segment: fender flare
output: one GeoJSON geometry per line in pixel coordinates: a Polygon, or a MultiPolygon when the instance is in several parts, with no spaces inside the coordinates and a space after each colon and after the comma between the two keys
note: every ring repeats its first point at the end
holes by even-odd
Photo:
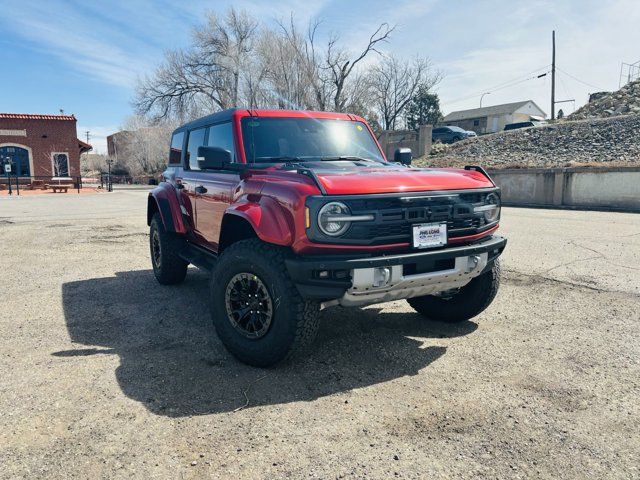
{"type": "Polygon", "coordinates": [[[294,238],[294,222],[291,214],[287,211],[276,201],[269,197],[263,196],[257,201],[252,201],[245,198],[246,201],[239,203],[233,205],[226,210],[224,216],[231,215],[239,217],[248,222],[260,240],[277,245],[288,246],[292,245],[294,238]]]}
{"type": "Polygon", "coordinates": [[[183,219],[182,212],[174,187],[164,181],[160,185],[149,192],[147,208],[147,224],[150,225],[155,209],[159,212],[163,222],[163,225],[166,231],[183,234],[187,233],[187,229],[183,219]]]}

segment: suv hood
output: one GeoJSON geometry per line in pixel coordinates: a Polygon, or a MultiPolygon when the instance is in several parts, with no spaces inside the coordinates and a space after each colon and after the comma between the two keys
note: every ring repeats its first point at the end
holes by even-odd
{"type": "Polygon", "coordinates": [[[394,167],[360,167],[349,169],[312,168],[314,172],[328,194],[367,194],[445,190],[470,189],[493,187],[493,183],[481,173],[473,170],[451,169],[411,168],[392,166],[394,167]]]}

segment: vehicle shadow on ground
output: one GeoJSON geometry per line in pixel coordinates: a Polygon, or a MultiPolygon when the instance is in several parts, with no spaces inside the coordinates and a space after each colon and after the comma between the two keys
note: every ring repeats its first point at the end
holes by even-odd
{"type": "Polygon", "coordinates": [[[271,369],[252,368],[237,361],[224,349],[213,329],[207,305],[208,276],[192,268],[183,285],[167,287],[157,284],[151,270],[120,272],[116,276],[65,283],[62,287],[64,313],[71,340],[88,347],[52,353],[58,357],[87,357],[86,362],[94,355],[118,354],[121,363],[116,372],[117,379],[124,393],[157,414],[175,417],[233,411],[238,408],[311,400],[416,374],[445,353],[446,347],[429,345],[428,339],[461,336],[472,332],[478,327],[470,321],[455,326],[428,322],[415,313],[381,312],[378,308],[362,309],[333,308],[324,311],[318,340],[308,355],[271,369]]]}

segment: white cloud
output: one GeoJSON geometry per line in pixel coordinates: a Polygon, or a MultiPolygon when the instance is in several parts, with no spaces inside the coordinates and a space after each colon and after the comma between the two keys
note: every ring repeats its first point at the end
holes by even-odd
{"type": "Polygon", "coordinates": [[[138,75],[149,72],[162,60],[162,50],[187,46],[191,29],[202,21],[207,8],[224,13],[230,5],[246,10],[260,20],[268,23],[277,18],[287,19],[292,11],[299,25],[304,25],[312,18],[323,18],[322,34],[339,33],[345,47],[357,52],[365,45],[372,32],[383,22],[399,25],[384,49],[406,57],[418,54],[431,57],[435,67],[445,71],[446,76],[438,88],[445,111],[477,107],[482,91],[493,91],[484,101],[486,105],[533,98],[544,110],[549,111],[549,77],[531,80],[506,88],[491,88],[513,78],[525,78],[530,71],[550,63],[550,32],[554,27],[557,32],[559,74],[557,86],[558,99],[575,98],[578,106],[586,101],[588,93],[596,90],[617,88],[621,61],[631,62],[640,60],[640,6],[637,0],[618,0],[603,2],[577,0],[562,2],[547,0],[534,1],[496,0],[489,2],[468,2],[455,6],[443,0],[405,0],[392,3],[380,0],[354,2],[293,0],[274,2],[255,0],[193,1],[167,0],[161,5],[149,0],[71,3],[60,0],[29,2],[22,0],[3,0],[0,28],[32,48],[47,52],[76,74],[131,91],[138,75]],[[562,71],[594,86],[585,85],[562,71]]]}
{"type": "Polygon", "coordinates": [[[112,26],[87,18],[67,5],[56,1],[37,4],[18,2],[10,2],[5,6],[1,20],[7,30],[31,43],[34,49],[44,51],[57,58],[78,72],[112,85],[128,88],[132,87],[138,73],[148,68],[147,58],[141,54],[145,43],[128,36],[123,37],[122,32],[112,26]]]}

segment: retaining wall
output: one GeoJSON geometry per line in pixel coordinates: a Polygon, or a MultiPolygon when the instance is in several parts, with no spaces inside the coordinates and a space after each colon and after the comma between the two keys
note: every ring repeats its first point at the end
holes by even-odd
{"type": "Polygon", "coordinates": [[[542,206],[586,208],[619,209],[636,211],[640,212],[640,167],[615,167],[609,168],[514,169],[496,170],[488,172],[502,191],[502,199],[505,204],[528,206],[542,206]]]}

